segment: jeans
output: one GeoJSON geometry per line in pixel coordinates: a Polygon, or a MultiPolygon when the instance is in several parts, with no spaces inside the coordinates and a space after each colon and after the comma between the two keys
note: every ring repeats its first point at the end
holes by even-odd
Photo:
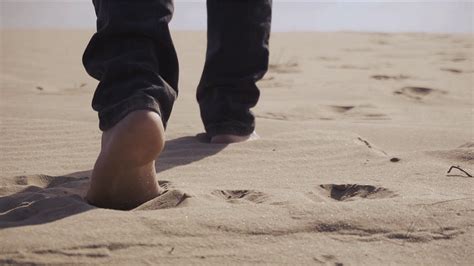
{"type": "MultiPolygon", "coordinates": [[[[112,127],[129,113],[136,110],[149,110],[159,113],[165,128],[178,94],[178,78],[179,64],[168,26],[174,12],[173,0],[93,0],[97,17],[97,31],[92,37],[83,55],[83,61],[86,71],[99,82],[92,101],[92,108],[98,112],[100,129],[104,131],[112,127]]],[[[201,117],[207,134],[211,137],[220,134],[248,135],[255,130],[255,118],[250,109],[256,105],[260,94],[256,82],[262,78],[268,69],[269,51],[268,46],[270,31],[272,0],[207,0],[208,22],[207,48],[205,65],[197,91],[197,100],[199,104],[201,117]]]]}

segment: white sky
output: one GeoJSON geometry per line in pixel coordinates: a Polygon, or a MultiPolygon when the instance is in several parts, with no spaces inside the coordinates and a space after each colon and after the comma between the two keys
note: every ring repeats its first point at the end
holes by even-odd
{"type": "MultiPolygon", "coordinates": [[[[388,32],[401,31],[436,32],[473,32],[473,22],[474,6],[473,1],[445,0],[432,1],[424,0],[401,0],[397,1],[389,0],[364,0],[323,0],[315,1],[293,0],[274,0],[273,19],[272,29],[276,31],[306,31],[310,30],[323,31],[338,31],[342,30],[357,31],[384,31],[388,32]]],[[[95,24],[95,16],[91,0],[1,0],[1,28],[93,28],[95,24]]],[[[172,29],[179,30],[205,30],[206,26],[205,0],[175,0],[175,14],[171,24],[172,29]]]]}

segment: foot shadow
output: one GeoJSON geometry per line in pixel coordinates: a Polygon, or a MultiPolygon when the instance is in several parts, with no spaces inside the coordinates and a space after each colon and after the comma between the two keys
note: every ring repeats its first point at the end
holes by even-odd
{"type": "Polygon", "coordinates": [[[13,227],[33,225],[46,223],[61,219],[96,208],[87,203],[83,198],[87,189],[89,181],[87,177],[54,176],[40,175],[30,175],[28,176],[19,176],[12,178],[15,185],[25,187],[21,190],[11,195],[0,197],[0,229],[13,227]]]}
{"type": "MultiPolygon", "coordinates": [[[[68,174],[63,176],[32,175],[12,177],[13,183],[24,188],[13,194],[0,197],[0,229],[23,226],[44,224],[65,218],[97,208],[85,202],[84,198],[88,188],[91,170],[68,174]]],[[[196,136],[186,136],[167,141],[165,148],[156,164],[157,173],[188,164],[216,154],[227,146],[220,144],[210,144],[204,133],[196,136]]],[[[166,186],[167,181],[161,181],[160,186],[166,186]]]]}
{"type": "Polygon", "coordinates": [[[186,136],[167,141],[164,149],[157,161],[155,165],[157,174],[171,169],[175,167],[184,166],[203,159],[207,157],[212,156],[223,150],[228,144],[209,144],[209,138],[203,133],[193,136],[186,136]]]}

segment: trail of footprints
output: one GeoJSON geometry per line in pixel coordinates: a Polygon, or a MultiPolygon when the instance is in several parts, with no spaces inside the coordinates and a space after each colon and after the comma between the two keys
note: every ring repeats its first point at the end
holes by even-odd
{"type": "MultiPolygon", "coordinates": [[[[18,193],[2,197],[1,199],[8,202],[9,209],[14,209],[23,206],[27,206],[26,201],[32,201],[29,203],[46,198],[60,198],[74,194],[79,195],[85,195],[86,183],[89,181],[87,177],[50,176],[44,175],[33,175],[29,176],[20,176],[12,178],[16,184],[27,187],[18,193]]],[[[391,197],[396,194],[385,188],[368,185],[350,184],[321,184],[317,188],[305,193],[308,198],[315,201],[321,201],[321,199],[327,199],[337,201],[348,201],[362,199],[375,199],[391,197]],[[315,199],[316,194],[320,199],[315,199]]],[[[269,194],[257,190],[245,189],[236,190],[228,189],[226,190],[214,190],[210,193],[213,197],[229,203],[253,203],[257,204],[266,203],[271,204],[277,200],[277,198],[269,194]]],[[[147,210],[176,207],[192,196],[175,188],[172,182],[162,180],[158,183],[166,192],[157,198],[146,203],[136,209],[147,210]]],[[[5,209],[3,212],[10,211],[5,209]]]]}
{"type": "MultiPolygon", "coordinates": [[[[426,87],[414,86],[406,86],[401,88],[394,91],[393,94],[398,95],[404,96],[408,98],[413,99],[420,101],[429,96],[438,95],[444,95],[449,93],[445,90],[426,87]]],[[[372,75],[371,78],[377,80],[381,81],[392,80],[399,81],[413,78],[407,75],[399,75],[383,75],[379,74],[377,75],[372,75]]],[[[450,72],[455,73],[462,73],[462,71],[456,69],[446,68],[442,68],[441,70],[450,72]]]]}
{"type": "MultiPolygon", "coordinates": [[[[36,188],[34,189],[27,189],[12,195],[0,197],[0,202],[9,203],[9,210],[2,210],[0,217],[0,229],[3,222],[7,222],[6,227],[12,222],[22,223],[22,221],[45,212],[53,213],[48,211],[51,201],[54,201],[52,207],[56,209],[61,208],[73,208],[73,204],[78,206],[87,204],[79,199],[69,200],[70,196],[59,195],[58,190],[67,189],[71,192],[70,187],[78,188],[71,194],[79,194],[79,187],[82,191],[83,187],[76,184],[87,182],[86,178],[77,178],[60,176],[56,177],[41,175],[15,177],[17,184],[36,188]],[[36,201],[42,201],[45,196],[48,204],[41,204],[40,208],[34,207],[36,201]],[[21,216],[7,214],[11,212],[15,212],[24,208],[21,216]],[[12,221],[13,216],[20,219],[12,221]],[[61,201],[67,201],[65,206],[61,201]],[[35,194],[41,197],[36,199],[35,194]]],[[[443,239],[451,239],[465,232],[459,228],[445,227],[434,230],[430,229],[413,232],[409,231],[375,230],[339,222],[330,223],[318,222],[314,224],[304,225],[289,230],[287,234],[302,232],[331,233],[345,237],[355,236],[365,241],[375,240],[383,238],[414,242],[424,242],[443,239]]],[[[301,196],[306,199],[305,203],[312,202],[316,203],[327,202],[348,202],[360,200],[375,200],[396,197],[396,193],[384,187],[365,184],[321,184],[305,192],[300,192],[301,196]]],[[[210,192],[211,199],[219,200],[228,204],[254,204],[287,205],[292,202],[282,202],[280,196],[256,190],[234,189],[218,189],[210,192]]],[[[193,196],[176,189],[170,181],[160,181],[160,186],[167,190],[164,194],[136,208],[141,211],[180,207],[185,202],[193,196]]],[[[75,255],[74,250],[59,250],[67,255],[75,255]]],[[[105,255],[93,251],[90,256],[100,257],[105,255]]],[[[269,230],[268,234],[274,234],[278,233],[269,230]]],[[[104,247],[109,251],[115,248],[104,247]]],[[[57,251],[43,251],[48,253],[57,251]]],[[[250,234],[252,232],[241,232],[250,234]]]]}
{"type": "Polygon", "coordinates": [[[395,91],[394,90],[394,94],[402,95],[409,98],[417,100],[421,100],[426,97],[430,95],[442,95],[447,94],[447,91],[425,87],[424,87],[407,86],[395,91]]]}
{"type": "Polygon", "coordinates": [[[349,118],[363,120],[387,120],[391,118],[388,115],[380,111],[378,107],[372,104],[361,104],[357,105],[320,105],[309,107],[305,109],[293,108],[288,113],[272,112],[265,112],[255,115],[259,118],[277,120],[296,121],[315,120],[313,119],[324,120],[331,120],[349,118]]]}
{"type": "MultiPolygon", "coordinates": [[[[312,191],[306,192],[305,195],[311,200],[315,202],[320,202],[325,199],[342,202],[343,201],[351,201],[363,199],[378,199],[395,197],[397,195],[390,190],[383,187],[379,187],[370,185],[348,184],[322,184],[312,191]]],[[[211,194],[230,203],[253,203],[257,204],[264,203],[268,203],[275,206],[275,198],[266,193],[254,190],[215,190],[211,194]]]]}

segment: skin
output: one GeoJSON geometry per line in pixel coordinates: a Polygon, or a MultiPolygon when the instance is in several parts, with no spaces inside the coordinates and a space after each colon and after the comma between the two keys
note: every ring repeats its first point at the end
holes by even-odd
{"type": "Polygon", "coordinates": [[[164,128],[160,116],[154,112],[142,110],[132,112],[113,127],[103,133],[101,150],[94,167],[91,178],[90,188],[86,197],[87,201],[93,205],[104,208],[127,210],[134,208],[145,202],[158,196],[163,192],[157,182],[155,167],[155,160],[163,149],[165,141],[164,128]]]}
{"type": "MultiPolygon", "coordinates": [[[[130,210],[158,196],[164,192],[158,185],[155,167],[155,161],[163,150],[165,142],[165,133],[161,118],[157,113],[145,110],[138,110],[130,113],[112,128],[103,132],[101,150],[92,171],[90,187],[85,198],[91,204],[101,208],[124,210],[130,210]]],[[[255,132],[248,136],[224,135],[218,135],[211,138],[210,142],[216,144],[227,144],[253,140],[258,138],[255,132]]]]}

